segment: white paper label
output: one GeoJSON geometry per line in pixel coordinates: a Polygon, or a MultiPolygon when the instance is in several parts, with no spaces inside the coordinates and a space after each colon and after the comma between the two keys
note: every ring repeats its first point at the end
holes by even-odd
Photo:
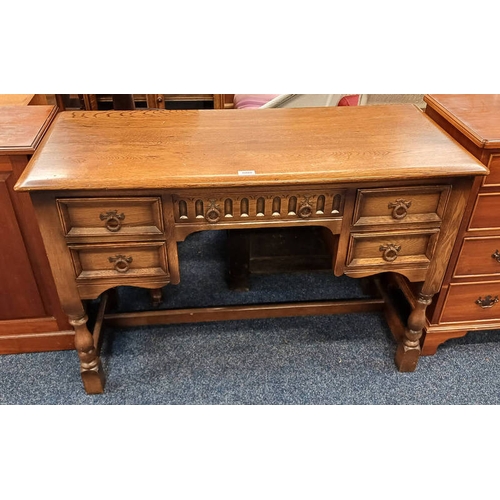
{"type": "Polygon", "coordinates": [[[238,175],[244,176],[247,175],[255,175],[255,171],[253,170],[241,170],[243,171],[238,171],[238,175]]]}

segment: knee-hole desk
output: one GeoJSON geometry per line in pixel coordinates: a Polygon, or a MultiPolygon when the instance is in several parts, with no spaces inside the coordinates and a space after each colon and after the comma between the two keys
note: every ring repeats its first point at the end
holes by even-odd
{"type": "MultiPolygon", "coordinates": [[[[97,339],[88,329],[84,300],[97,298],[112,287],[124,285],[150,288],[157,300],[159,288],[180,282],[177,244],[193,232],[205,230],[305,226],[322,226],[331,236],[333,274],[361,278],[388,272],[399,273],[411,281],[422,284],[403,335],[398,339],[395,358],[399,371],[414,371],[417,365],[426,308],[439,290],[475,176],[485,176],[489,170],[436,126],[423,112],[411,105],[384,106],[253,110],[145,111],[60,112],[15,188],[30,192],[63,309],[75,331],[75,346],[79,356],[84,389],[89,393],[102,393],[104,384],[97,339]]],[[[132,324],[197,320],[245,318],[369,310],[381,306],[378,300],[231,307],[181,311],[153,311],[108,318],[116,323],[132,324]]]]}

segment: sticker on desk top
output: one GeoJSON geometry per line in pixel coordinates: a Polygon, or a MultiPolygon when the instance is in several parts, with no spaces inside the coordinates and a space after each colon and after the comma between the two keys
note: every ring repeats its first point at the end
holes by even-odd
{"type": "Polygon", "coordinates": [[[253,170],[240,170],[242,171],[238,171],[238,175],[244,176],[249,175],[255,175],[255,171],[253,170]]]}

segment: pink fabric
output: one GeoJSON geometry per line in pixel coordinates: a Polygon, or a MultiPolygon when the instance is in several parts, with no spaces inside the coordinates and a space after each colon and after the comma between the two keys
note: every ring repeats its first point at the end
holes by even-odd
{"type": "Polygon", "coordinates": [[[252,108],[258,108],[281,94],[235,94],[233,101],[235,109],[252,108]]]}
{"type": "Polygon", "coordinates": [[[359,104],[359,100],[360,96],[357,94],[353,94],[355,95],[349,95],[342,97],[338,103],[338,106],[356,106],[359,104]]]}

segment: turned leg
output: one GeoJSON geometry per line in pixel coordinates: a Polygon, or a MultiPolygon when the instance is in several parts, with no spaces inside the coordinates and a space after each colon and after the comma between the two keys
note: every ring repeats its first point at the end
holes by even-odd
{"type": "Polygon", "coordinates": [[[408,322],[403,335],[396,351],[395,360],[397,366],[400,372],[411,372],[415,370],[421,353],[420,343],[420,339],[422,335],[426,319],[426,308],[432,301],[432,295],[427,295],[420,293],[415,307],[408,318],[408,322]]]}
{"type": "Polygon", "coordinates": [[[163,292],[161,288],[156,288],[158,289],[151,289],[150,291],[150,295],[153,306],[158,306],[162,303],[163,299],[163,292]]]}
{"type": "Polygon", "coordinates": [[[80,360],[80,371],[84,387],[88,394],[98,394],[103,393],[105,380],[99,356],[95,345],[93,336],[89,331],[86,325],[88,318],[86,314],[81,317],[70,317],[69,321],[75,330],[75,347],[80,360]]]}
{"type": "Polygon", "coordinates": [[[250,243],[248,230],[228,230],[228,237],[229,270],[228,279],[228,285],[231,290],[238,291],[248,291],[250,287],[249,280],[250,243]]]}

